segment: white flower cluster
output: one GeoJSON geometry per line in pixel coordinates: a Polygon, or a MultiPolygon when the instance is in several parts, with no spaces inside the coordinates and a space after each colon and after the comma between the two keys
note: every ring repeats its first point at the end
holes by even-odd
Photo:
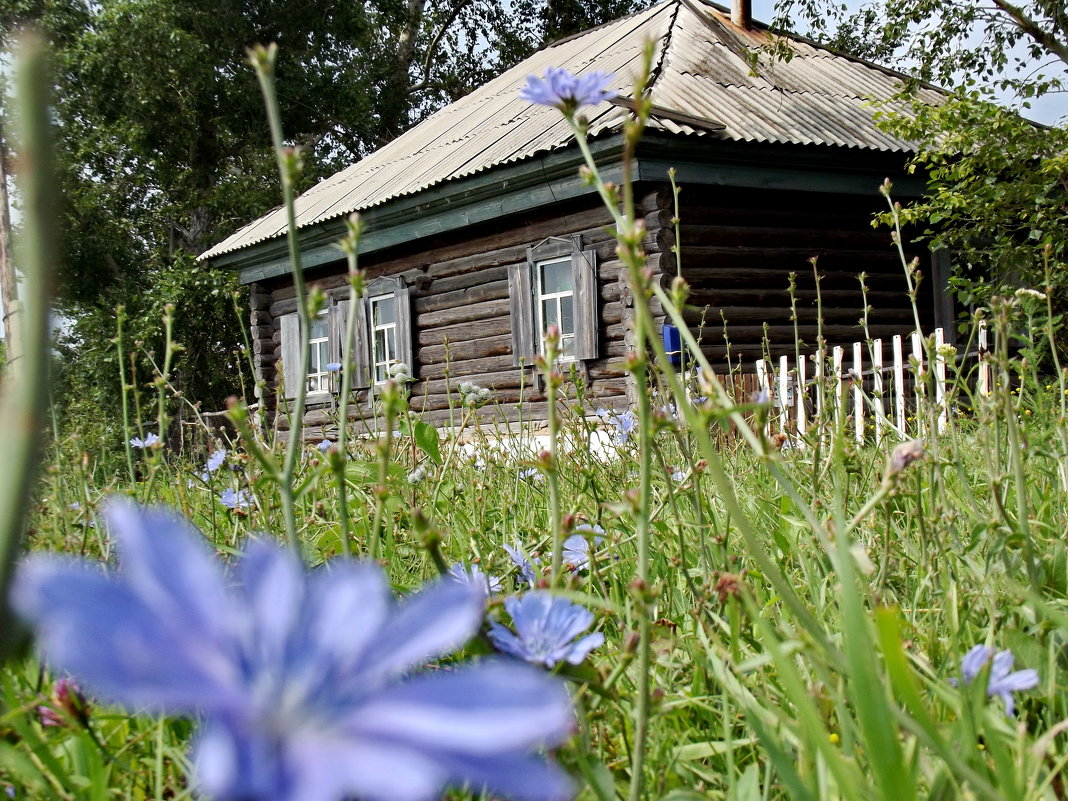
{"type": "Polygon", "coordinates": [[[388,367],[388,374],[391,379],[398,383],[407,383],[413,380],[409,366],[405,362],[396,361],[388,367]]]}
{"type": "Polygon", "coordinates": [[[491,390],[470,382],[461,382],[457,388],[463,405],[472,408],[484,405],[490,401],[492,394],[491,390]]]}

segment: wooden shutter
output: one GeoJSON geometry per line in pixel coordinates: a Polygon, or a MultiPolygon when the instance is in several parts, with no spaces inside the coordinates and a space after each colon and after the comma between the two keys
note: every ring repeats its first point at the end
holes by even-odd
{"type": "Polygon", "coordinates": [[[299,388],[307,376],[301,376],[300,331],[298,314],[292,313],[281,317],[281,336],[282,374],[286,398],[295,398],[299,388]]]}
{"type": "Polygon", "coordinates": [[[575,358],[580,360],[598,359],[599,329],[598,288],[595,250],[581,250],[576,247],[571,256],[574,297],[575,331],[575,358]]]}
{"type": "Polygon", "coordinates": [[[362,296],[348,312],[355,314],[351,360],[352,364],[352,375],[351,382],[353,389],[365,389],[371,386],[370,375],[370,335],[367,310],[367,298],[362,296]]]}
{"type": "Polygon", "coordinates": [[[533,252],[528,249],[527,260],[523,263],[509,265],[508,277],[513,365],[532,364],[537,350],[534,317],[534,302],[532,281],[533,269],[533,252]]]}
{"type": "MultiPolygon", "coordinates": [[[[349,301],[343,300],[329,308],[329,357],[331,362],[344,364],[344,351],[343,347],[346,335],[349,301]]],[[[340,392],[342,383],[340,373],[331,374],[331,391],[340,392]]]]}
{"type": "Polygon", "coordinates": [[[412,376],[416,375],[416,366],[414,362],[413,343],[413,333],[410,290],[399,276],[394,294],[395,299],[394,304],[397,327],[397,359],[408,367],[412,376]]]}

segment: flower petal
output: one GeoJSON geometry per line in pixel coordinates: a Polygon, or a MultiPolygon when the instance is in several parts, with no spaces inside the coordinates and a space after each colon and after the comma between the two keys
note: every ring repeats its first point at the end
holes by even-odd
{"type": "Polygon", "coordinates": [[[42,556],[29,559],[20,567],[11,593],[15,609],[36,626],[40,648],[54,667],[80,678],[102,698],[133,708],[146,706],[170,713],[191,713],[199,709],[228,710],[243,703],[232,654],[222,645],[187,628],[183,622],[161,617],[134,589],[104,573],[68,560],[42,556]]]}
{"type": "Polygon", "coordinates": [[[370,737],[382,737],[442,753],[489,757],[493,755],[559,743],[570,734],[573,722],[568,694],[562,682],[526,665],[503,660],[495,660],[454,671],[423,674],[403,684],[387,689],[361,707],[349,724],[356,731],[370,737]]]}
{"type": "Polygon", "coordinates": [[[963,658],[961,664],[962,676],[965,683],[969,683],[977,677],[986,663],[993,655],[993,649],[985,645],[979,644],[970,649],[963,658]]]}
{"type": "Polygon", "coordinates": [[[228,615],[231,605],[221,575],[200,533],[185,520],[164,509],[141,508],[126,499],[115,496],[108,500],[104,513],[109,533],[118,541],[122,555],[122,578],[140,598],[162,618],[186,621],[187,625],[200,631],[202,636],[225,639],[231,636],[233,622],[228,615]]]}
{"type": "MultiPolygon", "coordinates": [[[[369,644],[379,636],[391,606],[389,587],[382,571],[374,565],[336,559],[326,568],[314,572],[308,581],[308,598],[303,625],[308,653],[314,658],[330,662],[339,677],[356,676],[356,668],[367,652],[369,644]]],[[[325,665],[319,665],[317,670],[322,671],[325,665]]]]}
{"type": "Polygon", "coordinates": [[[482,760],[451,756],[447,761],[455,781],[464,781],[475,790],[489,789],[495,795],[503,795],[516,801],[565,801],[573,797],[575,789],[573,783],[565,773],[545,758],[517,754],[499,756],[491,760],[482,760]]]}
{"type": "Polygon", "coordinates": [[[485,597],[479,589],[452,581],[440,580],[403,602],[393,613],[366,665],[367,678],[383,679],[401,674],[434,657],[454,651],[463,645],[476,633],[481,622],[485,597]]]}
{"type": "Polygon", "coordinates": [[[568,662],[574,665],[580,664],[592,650],[603,645],[605,638],[603,632],[594,632],[578,640],[569,647],[566,658],[568,662]]]}
{"type": "Polygon", "coordinates": [[[290,653],[294,648],[293,637],[300,634],[305,590],[305,578],[303,566],[296,555],[273,542],[254,540],[247,545],[243,558],[238,566],[238,574],[245,603],[247,641],[255,644],[253,653],[249,655],[266,669],[281,670],[288,661],[290,653]]]}

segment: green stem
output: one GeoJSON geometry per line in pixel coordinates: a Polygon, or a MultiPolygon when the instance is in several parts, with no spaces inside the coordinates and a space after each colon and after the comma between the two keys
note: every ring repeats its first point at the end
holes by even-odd
{"type": "Polygon", "coordinates": [[[280,477],[279,488],[288,541],[291,547],[300,554],[301,548],[297,527],[293,480],[303,441],[303,420],[307,388],[304,378],[308,373],[310,324],[305,285],[302,271],[295,214],[295,182],[298,171],[296,154],[285,147],[280,114],[274,82],[274,67],[276,47],[272,45],[266,48],[254,49],[250,55],[264,97],[271,137],[283,191],[283,204],[286,212],[288,253],[294,282],[300,331],[300,366],[297,374],[301,377],[291,409],[290,430],[280,477]]]}
{"type": "Polygon", "coordinates": [[[57,270],[59,233],[56,224],[56,182],[54,174],[50,114],[47,101],[51,79],[44,41],[35,36],[25,36],[16,61],[20,157],[22,171],[23,225],[19,263],[23,276],[23,303],[19,319],[22,357],[10,366],[10,373],[0,405],[0,430],[5,444],[0,453],[5,469],[5,480],[0,482],[0,601],[5,605],[0,621],[0,656],[9,652],[16,628],[8,623],[7,590],[17,556],[37,474],[41,433],[48,401],[50,352],[48,327],[51,296],[57,270]]]}

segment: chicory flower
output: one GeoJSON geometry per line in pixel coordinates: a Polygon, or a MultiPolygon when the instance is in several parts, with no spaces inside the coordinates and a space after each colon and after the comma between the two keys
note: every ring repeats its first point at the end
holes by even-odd
{"type": "Polygon", "coordinates": [[[530,103],[558,108],[565,113],[572,113],[580,107],[586,105],[595,105],[616,96],[617,92],[609,88],[614,76],[602,71],[594,71],[581,75],[572,75],[564,68],[548,67],[542,79],[530,74],[527,78],[527,84],[520,91],[520,98],[530,103]]]}
{"type": "Polygon", "coordinates": [[[159,436],[155,433],[150,433],[143,438],[137,437],[131,438],[129,442],[131,446],[141,449],[148,449],[160,442],[159,436]]]}
{"type": "Polygon", "coordinates": [[[1015,708],[1014,692],[1032,689],[1038,685],[1038,672],[1032,668],[1013,672],[1014,656],[1008,649],[995,653],[993,648],[980,644],[971,648],[961,661],[961,673],[965,684],[969,684],[977,678],[987,663],[991,665],[988,679],[987,692],[988,697],[998,696],[1002,700],[1007,715],[1013,716],[1015,708]]]}
{"type": "Polygon", "coordinates": [[[222,505],[231,510],[247,508],[251,503],[251,497],[245,490],[241,489],[235,491],[233,488],[227,488],[219,495],[219,500],[222,505]]]}
{"type": "Polygon", "coordinates": [[[533,566],[541,563],[535,558],[529,559],[523,550],[518,539],[513,546],[506,544],[502,545],[513,562],[519,569],[522,580],[532,586],[536,583],[538,577],[533,566]]]}
{"type": "Polygon", "coordinates": [[[205,465],[205,469],[201,474],[201,480],[208,481],[211,474],[219,469],[225,461],[228,451],[224,448],[220,448],[211,453],[205,465]]]}
{"type": "Polygon", "coordinates": [[[493,594],[499,593],[501,589],[501,578],[483,573],[476,564],[466,569],[462,563],[457,562],[450,569],[448,573],[453,581],[475,588],[486,598],[493,594]]]}
{"type": "Polygon", "coordinates": [[[55,669],[69,671],[105,701],[168,715],[195,715],[202,721],[193,746],[197,790],[220,801],[300,799],[386,801],[433,801],[447,785],[461,785],[526,801],[562,801],[571,795],[570,781],[537,750],[561,743],[574,722],[563,684],[527,667],[498,660],[420,673],[418,667],[463,645],[479,630],[484,599],[467,585],[439,581],[398,605],[391,596],[387,580],[377,565],[337,559],[325,570],[306,573],[298,555],[267,541],[252,541],[230,577],[221,570],[203,540],[188,523],[163,510],[143,510],[128,502],[112,501],[105,512],[110,533],[118,539],[122,569],[111,573],[84,561],[36,554],[20,566],[12,596],[15,609],[35,626],[41,651],[55,669]]]}
{"type": "Polygon", "coordinates": [[[567,662],[574,665],[580,664],[593,649],[603,644],[605,636],[599,631],[580,637],[593,624],[594,616],[587,609],[544,591],[533,591],[504,599],[504,605],[513,622],[515,633],[498,623],[492,622],[488,635],[496,647],[505,653],[528,662],[552,668],[559,662],[567,662]]]}

